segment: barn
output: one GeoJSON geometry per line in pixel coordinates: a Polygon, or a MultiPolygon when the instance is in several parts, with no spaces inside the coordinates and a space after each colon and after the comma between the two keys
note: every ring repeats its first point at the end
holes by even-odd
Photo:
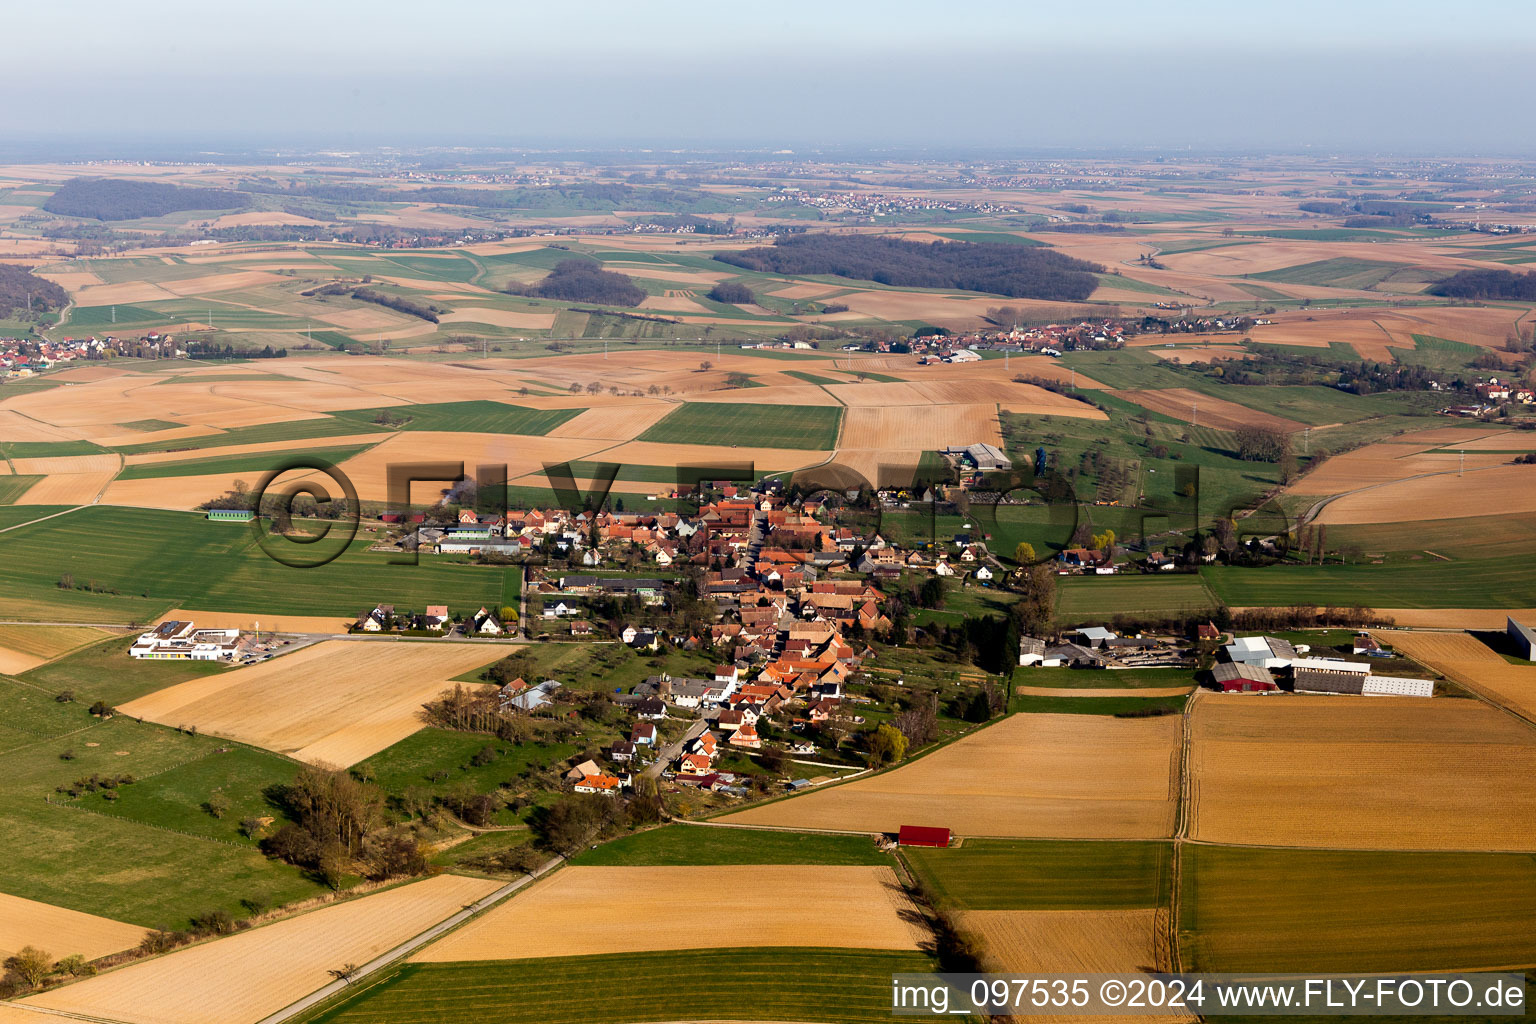
{"type": "Polygon", "coordinates": [[[1222,662],[1213,666],[1212,670],[1213,678],[1224,692],[1272,692],[1278,689],[1269,670],[1258,665],[1222,662]]]}
{"type": "Polygon", "coordinates": [[[909,846],[943,848],[949,846],[951,839],[951,829],[941,827],[904,825],[899,828],[898,845],[909,846]]]}

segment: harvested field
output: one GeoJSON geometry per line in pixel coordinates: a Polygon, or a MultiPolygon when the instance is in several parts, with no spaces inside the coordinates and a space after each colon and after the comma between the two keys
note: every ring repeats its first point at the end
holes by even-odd
{"type": "MultiPolygon", "coordinates": [[[[1526,466],[1496,465],[1459,475],[1453,470],[1429,476],[1402,480],[1343,495],[1325,506],[1316,521],[1322,524],[1351,524],[1413,521],[1484,516],[1493,508],[1506,515],[1527,515],[1536,512],[1536,475],[1526,466]]],[[[1457,460],[1456,453],[1437,453],[1433,457],[1457,460]]],[[[1485,454],[1479,457],[1507,462],[1509,457],[1485,454]]]]}
{"type": "Polygon", "coordinates": [[[838,448],[855,449],[929,449],[978,443],[1002,444],[996,409],[994,405],[918,405],[914,406],[853,407],[844,412],[838,448]]]}
{"type": "MultiPolygon", "coordinates": [[[[1128,974],[1172,969],[1167,940],[1166,910],[1159,909],[1093,911],[1019,911],[997,910],[967,911],[960,915],[960,927],[981,941],[985,970],[1027,976],[1042,974],[1128,974]]],[[[1125,1018],[1110,1016],[1021,1013],[1014,1015],[1036,1021],[1117,1021],[1125,1018]]],[[[1198,1018],[1181,1010],[1160,1014],[1144,1014],[1162,1019],[1194,1021],[1198,1018]]]]}
{"type": "Polygon", "coordinates": [[[1164,347],[1153,350],[1154,355],[1169,362],[1186,364],[1215,362],[1228,359],[1240,359],[1249,355],[1248,350],[1234,346],[1207,345],[1198,347],[1178,348],[1171,349],[1164,347]]]}
{"type": "Polygon", "coordinates": [[[1469,700],[1378,697],[1287,696],[1276,698],[1200,695],[1195,698],[1191,742],[1191,837],[1207,842],[1354,849],[1536,850],[1536,834],[1527,825],[1536,815],[1536,730],[1483,704],[1469,700]]]}
{"type": "Polygon", "coordinates": [[[716,466],[752,462],[757,471],[791,470],[820,463],[830,456],[831,452],[796,449],[712,446],[703,444],[676,444],[656,442],[636,441],[603,450],[597,458],[625,465],[693,466],[716,466]]]}
{"type": "Polygon", "coordinates": [[[1301,423],[1187,389],[1176,388],[1155,390],[1117,391],[1111,393],[1153,411],[1187,422],[1222,430],[1234,430],[1242,426],[1258,426],[1285,432],[1294,432],[1304,428],[1301,423]]]}
{"type": "Polygon", "coordinates": [[[495,660],[506,651],[489,645],[379,642],[330,640],[257,665],[172,686],[123,705],[122,712],[174,727],[185,725],[271,750],[311,763],[346,767],[422,729],[420,705],[451,686],[452,677],[495,660]]]}
{"type": "MultiPolygon", "coordinates": [[[[463,461],[467,472],[472,474],[479,465],[508,465],[508,479],[536,472],[542,473],[544,465],[581,459],[611,443],[595,439],[483,433],[428,431],[406,431],[341,464],[340,468],[351,477],[362,500],[388,501],[387,469],[390,464],[453,461],[463,461]]],[[[416,483],[412,489],[412,499],[418,503],[437,499],[440,490],[449,486],[451,480],[440,483],[416,483]]],[[[603,458],[622,462],[606,452],[603,458]]]]}
{"type": "Polygon", "coordinates": [[[498,960],[715,947],[747,942],[760,947],[794,947],[813,940],[819,947],[900,950],[914,950],[926,939],[925,930],[908,919],[914,908],[890,867],[878,866],[816,866],[816,899],[803,899],[804,868],[791,865],[715,865],[648,867],[567,867],[416,954],[415,962],[498,960]]]}
{"type": "Polygon", "coordinates": [[[589,409],[560,425],[550,432],[549,437],[572,437],[631,441],[673,410],[674,406],[663,401],[644,404],[599,407],[589,409]]]}
{"type": "Polygon", "coordinates": [[[1161,838],[1170,835],[1173,827],[1180,716],[1136,719],[1060,714],[1016,714],[893,771],[729,815],[722,820],[735,823],[845,831],[895,832],[903,824],[944,825],[966,836],[1085,838],[1161,838]]]}
{"type": "Polygon", "coordinates": [[[317,910],[165,955],[24,1000],[21,1004],[134,1024],[251,1024],[332,981],[330,969],[349,963],[365,963],[499,887],[501,882],[450,875],[441,875],[317,910]]]}
{"type": "Polygon", "coordinates": [[[115,476],[115,471],[104,473],[61,474],[45,477],[26,491],[15,503],[19,505],[82,505],[92,503],[115,476]]]}
{"type": "Polygon", "coordinates": [[[56,959],[78,953],[91,960],[136,946],[144,938],[146,928],[6,894],[0,892],[0,959],[8,958],[25,945],[38,945],[52,953],[56,959]]]}
{"type": "MultiPolygon", "coordinates": [[[[59,428],[7,408],[0,408],[0,435],[6,442],[17,443],[46,442],[75,440],[79,438],[79,432],[59,428]]],[[[0,391],[0,397],[6,397],[6,392],[0,391]]]]}
{"type": "MultiPolygon", "coordinates": [[[[327,436],[322,440],[304,438],[235,445],[202,447],[192,450],[157,452],[125,456],[124,461],[130,466],[216,458],[233,455],[314,449],[319,444],[329,447],[348,447],[372,444],[393,437],[394,433],[369,433],[349,435],[327,436]]],[[[148,435],[157,441],[161,434],[148,435]]]]}
{"type": "Polygon", "coordinates": [[[488,307],[460,307],[447,314],[440,317],[442,323],[474,322],[516,329],[548,330],[553,327],[556,317],[556,313],[518,312],[488,307]]]}
{"type": "Polygon", "coordinates": [[[176,608],[164,613],[161,618],[193,622],[201,628],[235,628],[252,631],[299,633],[343,633],[350,624],[348,620],[324,617],[214,612],[176,608]]]}
{"type": "MultiPolygon", "coordinates": [[[[1375,634],[1378,639],[1474,691],[1482,693],[1536,722],[1536,664],[1512,665],[1472,636],[1456,633],[1383,632],[1375,634]]],[[[1502,626],[1501,620],[1493,628],[1502,626]]]]}
{"type": "MultiPolygon", "coordinates": [[[[1507,617],[1512,617],[1524,621],[1536,619],[1536,608],[1479,609],[1473,608],[1376,608],[1377,613],[1389,617],[1398,627],[1417,628],[1499,630],[1504,628],[1507,617]]],[[[1398,634],[1383,638],[1383,642],[1395,643],[1398,634]]]]}
{"type": "Polygon", "coordinates": [[[116,454],[104,454],[82,456],[41,458],[19,458],[13,460],[18,474],[27,475],[78,474],[97,474],[105,472],[114,472],[119,468],[120,458],[116,454]]]}
{"type": "Polygon", "coordinates": [[[111,631],[85,626],[0,625],[0,674],[16,675],[68,653],[112,635],[111,631]]]}
{"type": "MultiPolygon", "coordinates": [[[[264,476],[259,470],[230,473],[117,480],[110,481],[101,495],[101,504],[152,509],[189,510],[234,490],[239,480],[253,486],[264,476]]],[[[295,471],[280,476],[273,482],[272,493],[279,493],[283,487],[311,478],[323,478],[323,473],[295,471]]]]}

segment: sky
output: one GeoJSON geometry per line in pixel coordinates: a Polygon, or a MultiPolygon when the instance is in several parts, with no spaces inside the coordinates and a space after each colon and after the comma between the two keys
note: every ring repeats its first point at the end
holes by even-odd
{"type": "Polygon", "coordinates": [[[3,19],[11,53],[33,55],[11,66],[0,105],[0,142],[41,139],[110,145],[166,141],[209,146],[495,145],[509,147],[719,146],[752,148],[901,147],[1042,150],[1057,148],[1390,152],[1441,155],[1528,154],[1536,149],[1536,10],[1528,0],[1283,0],[1096,0],[1092,3],[967,0],[957,3],[781,0],[768,6],[697,0],[584,0],[578,3],[277,0],[238,6],[179,0],[61,0],[48,4],[8,4],[3,19]]]}

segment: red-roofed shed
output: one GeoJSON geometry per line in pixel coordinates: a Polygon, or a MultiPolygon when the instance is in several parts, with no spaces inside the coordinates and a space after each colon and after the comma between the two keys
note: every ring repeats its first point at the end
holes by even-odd
{"type": "Polygon", "coordinates": [[[935,847],[942,848],[950,845],[951,833],[949,828],[937,827],[902,825],[898,834],[898,844],[904,846],[935,847]]]}

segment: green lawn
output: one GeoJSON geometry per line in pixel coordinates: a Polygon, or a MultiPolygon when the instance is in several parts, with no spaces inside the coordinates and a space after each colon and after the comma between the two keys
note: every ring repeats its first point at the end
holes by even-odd
{"type": "Polygon", "coordinates": [[[720,447],[722,463],[731,459],[730,447],[740,447],[827,450],[835,448],[842,411],[841,407],[805,407],[770,405],[690,402],[683,405],[641,434],[638,440],[663,443],[716,445],[720,447]]]}
{"type": "Polygon", "coordinates": [[[959,847],[943,849],[903,848],[902,855],[926,881],[939,899],[960,910],[1103,910],[1154,907],[1167,903],[1170,889],[1170,845],[1162,842],[1078,842],[1066,840],[1015,841],[992,839],[968,839],[959,847]]]}
{"type": "Polygon", "coordinates": [[[1536,865],[1529,854],[1500,854],[1251,849],[1188,844],[1183,847],[1183,893],[1180,926],[1184,968],[1191,971],[1352,972],[1401,972],[1474,969],[1536,964],[1536,865]]]}
{"type": "Polygon", "coordinates": [[[744,864],[803,864],[858,865],[890,864],[889,856],[878,851],[870,839],[860,836],[826,835],[706,826],[670,825],[633,834],[576,855],[570,862],[577,865],[632,866],[744,864]]]}
{"type": "Polygon", "coordinates": [[[244,524],[214,523],[190,513],[92,506],[58,518],[25,526],[6,534],[7,558],[0,562],[0,617],[34,620],[108,622],[147,619],[171,607],[246,613],[349,616],[383,601],[408,610],[439,602],[459,607],[499,603],[518,569],[446,563],[423,557],[418,565],[393,565],[389,556],[365,551],[370,542],[360,537],[337,559],[317,568],[293,568],[268,557],[244,524]],[[58,583],[65,574],[73,575],[77,589],[62,589],[58,583]]]}
{"type": "Polygon", "coordinates": [[[1058,579],[1058,615],[1064,623],[1106,619],[1118,613],[1183,615],[1212,608],[1215,601],[1197,573],[1166,573],[1161,575],[1091,576],[1066,577],[1058,579]]]}
{"type": "Polygon", "coordinates": [[[616,1024],[661,1020],[713,1020],[820,1021],[829,1024],[883,1024],[891,1019],[890,994],[892,974],[934,971],[933,961],[925,954],[821,948],[730,949],[634,953],[500,962],[407,965],[308,1020],[313,1024],[379,1024],[386,1021],[431,1021],[435,1024],[616,1024]]]}

